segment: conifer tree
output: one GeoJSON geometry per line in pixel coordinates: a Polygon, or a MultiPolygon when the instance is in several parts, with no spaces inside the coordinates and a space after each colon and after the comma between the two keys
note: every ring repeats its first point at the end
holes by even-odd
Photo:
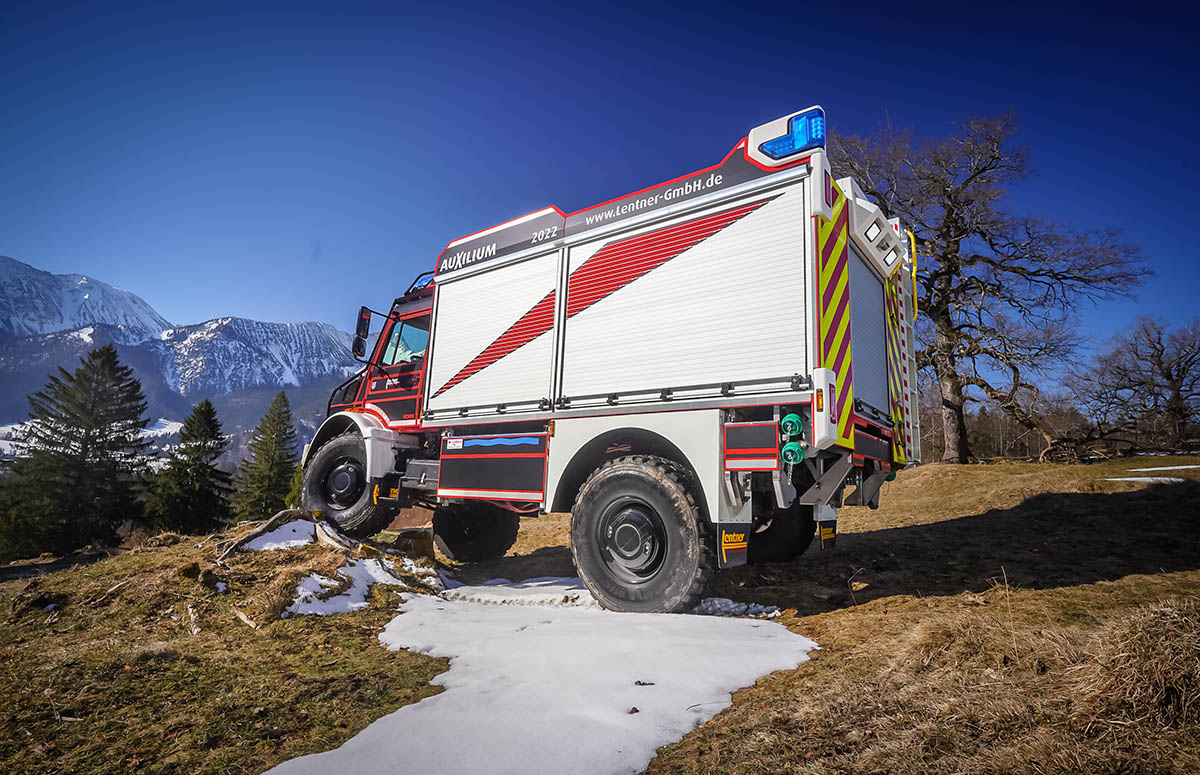
{"type": "Polygon", "coordinates": [[[148,444],[140,434],[148,422],[145,413],[147,406],[140,383],[129,367],[120,364],[115,347],[110,344],[90,352],[73,373],[60,368],[41,391],[29,396],[31,412],[22,436],[27,452],[14,462],[14,478],[6,487],[7,512],[0,530],[5,534],[5,543],[39,551],[68,551],[94,540],[111,540],[120,522],[140,516],[135,495],[143,468],[143,454],[148,444]]]}
{"type": "Polygon", "coordinates": [[[207,398],[195,405],[181,430],[179,447],[171,453],[168,463],[152,480],[147,499],[146,515],[151,525],[158,529],[194,534],[212,531],[229,521],[230,509],[228,500],[231,489],[231,475],[217,468],[216,462],[228,446],[229,440],[223,433],[215,408],[207,398]]]}
{"type": "Polygon", "coordinates": [[[296,434],[286,393],[281,390],[273,400],[259,424],[253,431],[249,447],[249,456],[239,467],[235,481],[234,506],[237,516],[242,519],[260,519],[272,515],[286,506],[285,501],[298,459],[296,447],[296,434]]]}
{"type": "Polygon", "coordinates": [[[286,504],[288,508],[298,508],[300,504],[303,479],[303,467],[298,464],[295,468],[286,499],[286,504]]]}

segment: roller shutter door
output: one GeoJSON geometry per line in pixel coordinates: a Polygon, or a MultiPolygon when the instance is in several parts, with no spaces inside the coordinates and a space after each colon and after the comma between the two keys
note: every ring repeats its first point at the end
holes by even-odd
{"type": "Polygon", "coordinates": [[[887,415],[889,411],[884,288],[881,280],[868,265],[865,258],[851,245],[850,252],[850,291],[853,381],[854,398],[867,404],[887,415]]]}

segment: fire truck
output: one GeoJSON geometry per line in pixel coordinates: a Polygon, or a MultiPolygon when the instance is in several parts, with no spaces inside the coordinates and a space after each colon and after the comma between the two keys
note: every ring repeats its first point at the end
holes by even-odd
{"type": "Polygon", "coordinates": [[[353,349],[366,366],[332,393],[327,418],[303,453],[302,506],[322,512],[350,534],[368,535],[384,527],[402,507],[430,507],[436,544],[452,561],[475,562],[500,557],[514,544],[521,517],[570,511],[570,545],[580,578],[604,607],[625,611],[684,611],[695,605],[716,569],[796,559],[816,538],[823,548],[834,544],[839,506],[877,506],[882,484],[918,456],[920,447],[914,365],[915,269],[909,236],[848,178],[834,179],[825,148],[825,113],[818,105],[753,128],[715,165],[570,214],[550,206],[448,243],[432,271],[419,276],[386,313],[360,309],[353,349]],[[383,324],[369,357],[365,347],[376,316],[383,324]]]}

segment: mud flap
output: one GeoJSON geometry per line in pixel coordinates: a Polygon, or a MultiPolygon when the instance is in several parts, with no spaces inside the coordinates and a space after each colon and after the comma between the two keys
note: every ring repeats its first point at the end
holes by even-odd
{"type": "Polygon", "coordinates": [[[717,532],[717,553],[719,568],[724,569],[743,565],[747,563],[748,541],[751,524],[747,523],[719,525],[717,532]]]}
{"type": "Polygon", "coordinates": [[[830,506],[817,505],[815,509],[815,517],[821,550],[835,549],[837,533],[837,510],[830,506]]]}

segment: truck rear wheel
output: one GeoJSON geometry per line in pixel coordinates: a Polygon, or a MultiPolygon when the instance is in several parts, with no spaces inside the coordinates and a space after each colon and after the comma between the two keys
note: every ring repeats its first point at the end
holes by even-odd
{"type": "Polygon", "coordinates": [[[795,502],[787,509],[777,509],[772,495],[755,493],[755,516],[762,515],[769,523],[750,534],[747,558],[749,564],[779,563],[792,561],[805,552],[813,540],[816,528],[812,505],[803,505],[795,502]],[[760,496],[762,501],[761,512],[759,502],[760,496]]]}
{"type": "Polygon", "coordinates": [[[466,501],[442,506],[435,510],[432,520],[435,543],[440,551],[455,562],[471,563],[501,558],[515,542],[519,528],[519,517],[516,513],[484,501],[466,501]]]}
{"type": "Polygon", "coordinates": [[[337,525],[342,532],[354,537],[370,536],[387,526],[395,516],[396,509],[374,504],[367,476],[365,442],[356,432],[348,432],[334,438],[319,448],[305,466],[301,488],[301,508],[312,511],[319,510],[337,525]]]}
{"type": "Polygon", "coordinates": [[[606,609],[639,612],[678,612],[690,610],[699,600],[715,569],[715,554],[710,537],[712,530],[694,501],[687,472],[673,461],[651,456],[628,456],[609,461],[594,471],[581,488],[574,505],[570,531],[572,554],[585,586],[606,609]]]}

